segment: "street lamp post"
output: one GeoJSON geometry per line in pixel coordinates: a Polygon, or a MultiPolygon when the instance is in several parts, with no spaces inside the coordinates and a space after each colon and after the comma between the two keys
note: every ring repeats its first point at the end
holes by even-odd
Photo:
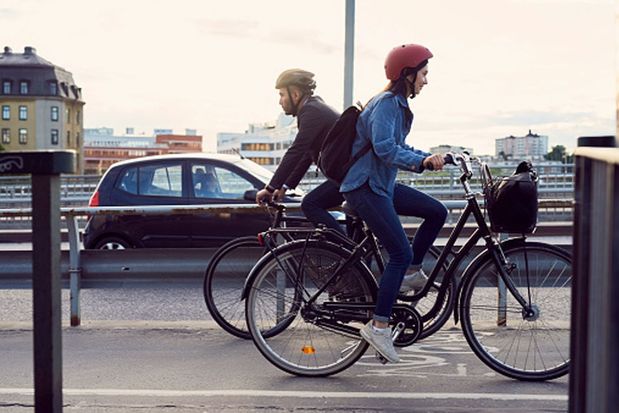
{"type": "Polygon", "coordinates": [[[354,33],[355,11],[355,0],[346,0],[345,21],[345,52],[344,75],[344,109],[352,105],[353,97],[354,56],[354,33]]]}

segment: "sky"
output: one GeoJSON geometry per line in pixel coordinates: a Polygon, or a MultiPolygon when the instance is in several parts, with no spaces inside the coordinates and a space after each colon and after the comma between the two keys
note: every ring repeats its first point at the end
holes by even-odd
{"type": "MultiPolygon", "coordinates": [[[[195,129],[205,137],[205,149],[215,150],[217,132],[244,132],[250,123],[274,122],[281,112],[273,81],[286,68],[301,67],[316,73],[317,93],[338,110],[343,109],[345,0],[316,0],[303,2],[290,0],[175,0],[53,0],[2,0],[0,7],[0,39],[17,53],[27,46],[36,47],[38,55],[71,72],[85,99],[84,127],[113,127],[118,135],[128,127],[151,134],[153,129],[171,129],[182,134],[186,128],[195,129]]],[[[428,85],[410,104],[416,120],[406,143],[423,150],[442,143],[470,147],[478,154],[493,154],[495,138],[526,135],[528,131],[549,136],[549,146],[562,145],[573,151],[578,136],[614,134],[616,125],[615,6],[613,0],[356,0],[355,21],[354,100],[365,102],[385,87],[384,60],[391,47],[407,42],[426,45],[436,56],[429,63],[428,85]]]]}

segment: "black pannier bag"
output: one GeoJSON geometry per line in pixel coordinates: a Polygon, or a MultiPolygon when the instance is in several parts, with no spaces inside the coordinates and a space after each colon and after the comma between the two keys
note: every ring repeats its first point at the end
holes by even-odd
{"type": "Polygon", "coordinates": [[[538,202],[537,189],[537,174],[529,161],[523,161],[518,166],[515,172],[512,176],[494,179],[484,187],[485,201],[491,224],[491,231],[499,233],[531,233],[535,228],[537,221],[538,202]]]}

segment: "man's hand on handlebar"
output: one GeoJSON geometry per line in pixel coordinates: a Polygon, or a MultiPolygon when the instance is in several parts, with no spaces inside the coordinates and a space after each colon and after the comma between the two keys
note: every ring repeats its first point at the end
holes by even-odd
{"type": "Polygon", "coordinates": [[[286,192],[286,189],[282,188],[278,189],[276,189],[273,194],[273,201],[276,202],[281,202],[285,196],[286,192]]]}
{"type": "Polygon", "coordinates": [[[259,206],[260,205],[264,203],[269,203],[272,201],[274,193],[269,192],[265,187],[265,189],[259,190],[256,194],[256,202],[259,206]]]}
{"type": "Polygon", "coordinates": [[[429,170],[434,171],[442,170],[445,163],[445,160],[442,154],[435,154],[427,157],[423,160],[423,164],[424,168],[429,170]]]}

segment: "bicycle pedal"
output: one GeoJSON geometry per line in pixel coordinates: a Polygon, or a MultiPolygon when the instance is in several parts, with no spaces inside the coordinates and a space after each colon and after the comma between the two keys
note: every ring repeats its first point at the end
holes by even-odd
{"type": "Polygon", "coordinates": [[[378,352],[375,352],[375,356],[378,361],[383,365],[388,363],[388,360],[384,357],[378,352]]]}

